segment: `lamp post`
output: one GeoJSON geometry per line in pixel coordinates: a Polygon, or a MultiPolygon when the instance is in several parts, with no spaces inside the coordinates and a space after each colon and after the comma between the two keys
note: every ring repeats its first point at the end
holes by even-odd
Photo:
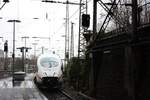
{"type": "Polygon", "coordinates": [[[14,84],[14,71],[15,57],[15,23],[20,23],[22,21],[18,20],[9,20],[6,22],[12,22],[13,24],[13,51],[12,55],[13,61],[12,72],[13,82],[14,84]]]}

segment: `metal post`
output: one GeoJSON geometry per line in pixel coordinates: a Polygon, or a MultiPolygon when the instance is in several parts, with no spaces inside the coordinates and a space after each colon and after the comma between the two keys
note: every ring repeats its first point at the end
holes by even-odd
{"type": "Polygon", "coordinates": [[[24,53],[25,51],[24,55],[25,63],[23,64],[26,64],[26,37],[25,40],[25,48],[24,53]]]}
{"type": "MultiPolygon", "coordinates": [[[[91,81],[89,81],[89,83],[91,86],[90,85],[91,90],[90,88],[91,92],[93,92],[94,95],[96,95],[96,79],[95,81],[96,76],[96,74],[95,76],[96,71],[93,60],[94,59],[93,56],[93,52],[92,54],[91,57],[92,55],[91,64],[91,81]]],[[[97,26],[96,28],[97,24],[97,0],[93,0],[93,35],[92,39],[94,40],[96,38],[97,32],[97,26]]]]}
{"type": "Polygon", "coordinates": [[[84,0],[80,0],[80,4],[79,9],[80,10],[79,13],[79,32],[78,36],[79,34],[78,45],[78,58],[82,58],[80,57],[84,58],[84,54],[86,43],[85,39],[83,35],[84,32],[85,34],[86,28],[82,27],[82,16],[83,14],[87,14],[87,0],[86,1],[84,0]]]}
{"type": "MultiPolygon", "coordinates": [[[[25,52],[23,48],[24,53],[24,55],[23,53],[24,57],[25,63],[23,64],[26,64],[26,39],[30,37],[27,36],[25,36],[21,38],[23,39],[24,37],[25,41],[25,52]]],[[[24,66],[26,65],[22,65],[24,66]]]]}
{"type": "Polygon", "coordinates": [[[15,22],[13,22],[13,52],[12,56],[13,60],[12,72],[13,78],[13,84],[14,82],[14,68],[15,64],[14,66],[15,62],[15,22]]]}
{"type": "Polygon", "coordinates": [[[67,0],[66,3],[66,23],[65,36],[65,60],[68,61],[69,57],[69,6],[68,2],[70,1],[67,0]]]}
{"type": "Polygon", "coordinates": [[[70,58],[73,57],[74,57],[74,38],[73,27],[74,23],[72,21],[71,23],[71,38],[70,42],[71,40],[70,49],[70,58]]]}
{"type": "Polygon", "coordinates": [[[138,6],[137,8],[138,4],[137,6],[137,0],[132,0],[132,27],[133,29],[132,38],[135,39],[135,35],[137,32],[137,12],[138,6]]]}
{"type": "Polygon", "coordinates": [[[78,46],[78,59],[80,56],[80,41],[81,43],[80,39],[81,35],[80,37],[81,29],[81,8],[82,4],[81,6],[82,0],[80,0],[80,4],[79,9],[80,9],[79,16],[79,33],[78,46]]]}
{"type": "MultiPolygon", "coordinates": [[[[130,46],[130,50],[131,49],[129,53],[129,56],[132,56],[129,58],[134,58],[132,59],[131,59],[131,63],[128,63],[131,65],[128,65],[132,67],[131,68],[129,72],[131,73],[130,76],[131,80],[131,84],[130,95],[132,96],[132,100],[135,100],[136,95],[135,94],[135,76],[136,64],[134,56],[135,56],[134,47],[130,46]]],[[[132,28],[133,28],[131,36],[131,42],[134,43],[135,43],[137,39],[136,40],[137,28],[137,23],[138,25],[137,18],[137,13],[138,15],[137,11],[138,13],[137,8],[138,10],[137,0],[132,0],[132,28]]]]}
{"type": "Polygon", "coordinates": [[[26,48],[22,47],[22,66],[23,64],[22,69],[23,73],[24,71],[25,65],[24,61],[25,57],[25,53],[24,53],[26,48]]]}
{"type": "Polygon", "coordinates": [[[18,20],[8,20],[8,22],[13,22],[13,51],[12,55],[13,61],[12,71],[13,83],[14,85],[14,70],[15,58],[15,23],[18,22],[22,22],[18,20]]]}
{"type": "Polygon", "coordinates": [[[88,12],[88,4],[87,0],[86,1],[86,15],[88,12]]]}
{"type": "Polygon", "coordinates": [[[42,54],[44,54],[44,47],[42,45],[41,50],[42,48],[42,54]]]}
{"type": "Polygon", "coordinates": [[[97,0],[93,0],[93,41],[95,37],[97,32],[97,0]]]}

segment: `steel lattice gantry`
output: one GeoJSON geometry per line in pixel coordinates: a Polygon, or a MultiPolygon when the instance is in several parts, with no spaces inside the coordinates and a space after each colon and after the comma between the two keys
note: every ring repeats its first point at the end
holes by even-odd
{"type": "Polygon", "coordinates": [[[86,45],[86,41],[83,35],[83,34],[87,32],[87,29],[83,27],[82,26],[82,16],[83,14],[87,14],[87,0],[80,0],[80,6],[79,19],[79,35],[78,48],[78,57],[80,58],[84,58],[84,53],[86,49],[85,50],[86,45]],[[86,5],[81,5],[81,4],[85,4],[86,5]]]}
{"type": "Polygon", "coordinates": [[[125,32],[130,31],[129,26],[130,22],[128,22],[132,19],[129,19],[133,16],[131,16],[132,10],[131,11],[132,5],[132,0],[111,0],[106,2],[105,0],[94,0],[93,13],[93,31],[94,35],[93,37],[97,39],[97,38],[101,38],[99,37],[101,33],[105,32],[105,31],[107,28],[110,22],[116,23],[115,24],[116,29],[124,29],[125,32]],[[96,29],[97,31],[97,18],[99,15],[97,17],[97,4],[99,4],[106,12],[107,13],[103,22],[101,26],[99,31],[97,33],[96,29]]]}

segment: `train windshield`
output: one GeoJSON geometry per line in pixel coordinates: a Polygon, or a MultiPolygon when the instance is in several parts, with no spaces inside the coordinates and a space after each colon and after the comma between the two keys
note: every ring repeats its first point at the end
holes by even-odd
{"type": "Polygon", "coordinates": [[[59,63],[58,60],[58,59],[51,57],[44,57],[46,58],[42,58],[40,62],[41,65],[46,68],[57,67],[59,63]]]}

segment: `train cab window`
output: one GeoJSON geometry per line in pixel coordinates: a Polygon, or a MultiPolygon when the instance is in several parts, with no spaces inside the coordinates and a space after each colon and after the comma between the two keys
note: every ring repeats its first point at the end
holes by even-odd
{"type": "Polygon", "coordinates": [[[44,57],[46,58],[42,58],[40,62],[40,63],[43,67],[48,68],[57,67],[59,63],[57,59],[55,58],[51,58],[53,57],[49,58],[51,57],[44,57]]]}

